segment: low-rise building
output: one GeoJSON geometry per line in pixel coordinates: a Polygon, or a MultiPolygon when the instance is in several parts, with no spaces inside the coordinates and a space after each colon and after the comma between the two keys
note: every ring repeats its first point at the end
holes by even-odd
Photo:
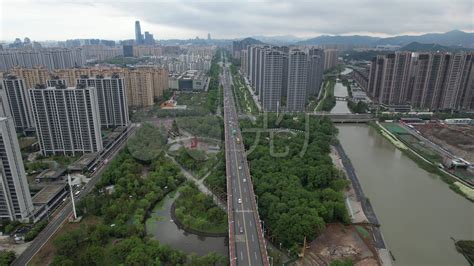
{"type": "Polygon", "coordinates": [[[206,88],[208,81],[209,83],[209,78],[203,73],[199,71],[195,70],[189,70],[178,76],[176,75],[169,78],[169,87],[172,89],[184,91],[204,91],[206,88]]]}
{"type": "Polygon", "coordinates": [[[66,169],[62,168],[58,168],[60,169],[47,169],[42,172],[35,177],[35,181],[36,183],[51,182],[55,182],[59,181],[63,178],[66,171],[66,169]]]}

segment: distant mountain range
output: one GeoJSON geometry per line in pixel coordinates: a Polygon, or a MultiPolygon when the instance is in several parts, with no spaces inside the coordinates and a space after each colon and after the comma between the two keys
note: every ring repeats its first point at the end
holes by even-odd
{"type": "Polygon", "coordinates": [[[375,45],[381,38],[377,37],[365,36],[356,35],[346,36],[340,36],[336,35],[336,36],[323,35],[317,37],[298,42],[295,44],[302,45],[375,45]]]}
{"type": "Polygon", "coordinates": [[[368,46],[385,45],[398,45],[403,46],[415,42],[423,44],[437,44],[447,46],[455,46],[469,48],[474,48],[474,33],[469,33],[458,30],[455,30],[444,33],[432,33],[420,35],[404,35],[386,38],[356,35],[348,36],[333,36],[325,35],[301,41],[295,43],[299,45],[326,45],[330,44],[343,45],[364,45],[368,46]]]}
{"type": "Polygon", "coordinates": [[[412,42],[400,48],[399,50],[416,52],[420,52],[425,51],[423,52],[432,51],[441,51],[450,52],[462,50],[469,50],[469,48],[466,48],[458,46],[445,46],[433,43],[428,44],[416,42],[412,42]]]}
{"type": "Polygon", "coordinates": [[[295,43],[306,40],[304,39],[306,38],[302,38],[291,35],[282,35],[278,36],[252,36],[251,38],[258,40],[264,43],[270,43],[276,45],[286,45],[295,43]]]}
{"type": "MultiPolygon", "coordinates": [[[[378,45],[394,45],[416,51],[438,50],[443,51],[462,50],[463,48],[474,49],[474,33],[469,33],[458,30],[455,30],[444,33],[431,33],[420,35],[404,35],[384,38],[360,35],[341,36],[337,35],[330,36],[324,35],[304,40],[298,37],[290,35],[270,36],[255,36],[239,40],[244,46],[252,44],[261,44],[263,43],[277,45],[335,45],[358,46],[365,46],[374,47],[378,45]]],[[[190,39],[186,40],[160,40],[159,43],[163,45],[187,45],[191,44],[198,45],[214,44],[223,46],[232,44],[232,41],[236,41],[240,39],[214,39],[210,40],[202,39],[190,39]]]]}

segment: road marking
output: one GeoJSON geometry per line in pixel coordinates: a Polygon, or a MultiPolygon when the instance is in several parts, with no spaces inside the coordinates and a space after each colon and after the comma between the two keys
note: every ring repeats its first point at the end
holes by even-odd
{"type": "MultiPolygon", "coordinates": [[[[244,229],[244,233],[246,241],[245,242],[246,244],[247,254],[250,254],[250,251],[248,243],[247,235],[247,231],[245,219],[245,212],[242,213],[243,217],[244,229]]],[[[239,171],[237,171],[237,175],[238,183],[239,188],[240,198],[242,198],[242,193],[240,181],[240,175],[239,171]]],[[[251,261],[249,255],[248,258],[248,265],[251,265],[251,261]]],[[[235,159],[239,158],[238,157],[236,152],[234,150],[235,159]]],[[[243,203],[241,207],[241,208],[243,212],[243,203]]],[[[233,142],[234,147],[235,149],[235,142],[233,142]]]]}
{"type": "Polygon", "coordinates": [[[255,258],[257,260],[258,260],[256,252],[254,252],[255,258]]]}
{"type": "Polygon", "coordinates": [[[241,250],[241,260],[243,260],[243,252],[241,250]]]}
{"type": "Polygon", "coordinates": [[[236,213],[251,213],[254,211],[252,210],[235,210],[236,213]]]}
{"type": "Polygon", "coordinates": [[[252,242],[255,242],[253,233],[251,236],[252,242]]]}

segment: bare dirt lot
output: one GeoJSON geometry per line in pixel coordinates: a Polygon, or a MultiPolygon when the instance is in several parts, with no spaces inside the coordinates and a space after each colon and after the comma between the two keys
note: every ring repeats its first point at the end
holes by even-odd
{"type": "Polygon", "coordinates": [[[329,265],[331,261],[351,259],[354,265],[379,265],[375,254],[375,250],[370,242],[370,233],[364,228],[360,226],[359,230],[354,226],[345,226],[341,224],[329,224],[323,234],[310,243],[305,252],[305,256],[297,261],[295,264],[299,266],[314,265],[329,265]]]}
{"type": "Polygon", "coordinates": [[[451,152],[457,156],[463,158],[468,161],[474,162],[474,125],[457,125],[435,124],[426,124],[424,125],[414,125],[415,127],[423,136],[451,152]]]}
{"type": "Polygon", "coordinates": [[[0,251],[14,251],[16,255],[18,255],[22,253],[31,243],[32,242],[25,243],[22,241],[18,242],[8,236],[0,236],[0,251]]]}

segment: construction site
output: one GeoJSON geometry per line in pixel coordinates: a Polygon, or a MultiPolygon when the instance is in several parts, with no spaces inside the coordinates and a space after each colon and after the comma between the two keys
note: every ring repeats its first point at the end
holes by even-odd
{"type": "Polygon", "coordinates": [[[474,174],[474,126],[471,122],[471,119],[447,119],[443,121],[433,120],[427,121],[419,119],[401,119],[400,123],[392,122],[387,122],[381,123],[384,129],[391,133],[397,139],[403,143],[402,145],[409,148],[424,160],[430,164],[434,165],[442,171],[450,175],[456,179],[456,185],[459,186],[464,193],[470,195],[469,198],[473,198],[474,174]]]}
{"type": "Polygon", "coordinates": [[[350,261],[355,265],[375,265],[381,265],[377,257],[377,252],[374,247],[370,235],[371,233],[369,229],[364,226],[356,225],[329,224],[324,232],[312,242],[308,244],[300,255],[301,258],[293,264],[298,266],[321,265],[331,265],[331,262],[338,261],[350,261]]]}
{"type": "Polygon", "coordinates": [[[465,161],[474,162],[474,125],[460,125],[440,123],[429,123],[427,124],[419,124],[413,125],[421,134],[423,136],[433,142],[449,151],[457,157],[463,158],[465,161]]]}

